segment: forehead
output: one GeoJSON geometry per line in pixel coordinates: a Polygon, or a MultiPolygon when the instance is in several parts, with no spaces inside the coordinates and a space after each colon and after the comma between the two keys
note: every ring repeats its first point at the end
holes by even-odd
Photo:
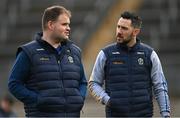
{"type": "Polygon", "coordinates": [[[118,21],[117,25],[130,27],[131,26],[131,22],[133,22],[129,19],[125,19],[121,17],[118,21]]]}
{"type": "Polygon", "coordinates": [[[57,20],[61,22],[70,22],[70,17],[66,14],[64,13],[60,15],[59,16],[57,20]]]}

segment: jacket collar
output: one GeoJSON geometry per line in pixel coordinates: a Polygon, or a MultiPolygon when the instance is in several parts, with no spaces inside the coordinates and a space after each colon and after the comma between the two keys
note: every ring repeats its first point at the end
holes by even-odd
{"type": "MultiPolygon", "coordinates": [[[[50,52],[57,53],[56,49],[51,45],[49,43],[42,39],[43,33],[41,32],[37,33],[36,34],[34,37],[34,41],[35,40],[45,49],[50,52]]],[[[61,42],[61,46],[64,47],[68,46],[73,43],[71,42],[73,41],[68,40],[61,42]]]]}
{"type": "Polygon", "coordinates": [[[136,44],[132,47],[128,47],[128,46],[120,43],[116,43],[116,47],[119,49],[126,51],[134,51],[138,49],[140,45],[141,42],[139,38],[136,39],[136,44]]]}

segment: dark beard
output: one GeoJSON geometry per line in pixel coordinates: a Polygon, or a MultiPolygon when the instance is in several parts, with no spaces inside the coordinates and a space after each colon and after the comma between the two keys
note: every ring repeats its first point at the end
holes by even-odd
{"type": "Polygon", "coordinates": [[[132,37],[132,33],[127,39],[129,40],[126,40],[119,44],[126,45],[133,39],[132,37]]]}
{"type": "Polygon", "coordinates": [[[119,44],[126,45],[130,42],[126,41],[127,42],[124,41],[121,43],[119,44]]]}
{"type": "Polygon", "coordinates": [[[60,42],[64,42],[69,39],[61,38],[57,37],[56,40],[60,42]]]}
{"type": "Polygon", "coordinates": [[[131,39],[124,41],[121,43],[119,44],[126,45],[133,39],[129,38],[131,39]]]}
{"type": "Polygon", "coordinates": [[[56,42],[58,42],[62,43],[67,41],[69,39],[67,39],[60,37],[57,36],[53,38],[56,42]]]}

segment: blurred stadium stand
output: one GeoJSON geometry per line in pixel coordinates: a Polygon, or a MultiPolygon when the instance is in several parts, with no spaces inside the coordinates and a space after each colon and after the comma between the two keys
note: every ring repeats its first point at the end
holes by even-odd
{"type": "Polygon", "coordinates": [[[44,9],[52,5],[60,5],[64,6],[72,12],[71,27],[71,39],[79,46],[83,49],[83,55],[85,66],[87,72],[88,78],[92,68],[97,54],[102,47],[114,41],[115,30],[116,24],[121,12],[125,10],[131,10],[136,12],[142,17],[143,21],[143,25],[140,37],[142,41],[152,46],[157,52],[161,60],[166,78],[167,78],[170,93],[171,97],[180,97],[180,85],[179,87],[180,79],[179,81],[180,73],[180,46],[177,44],[180,44],[180,32],[180,1],[178,0],[110,0],[1,0],[0,7],[0,97],[7,89],[7,84],[8,74],[13,63],[15,59],[15,53],[18,46],[31,40],[35,32],[41,31],[41,19],[44,9]]]}
{"type": "MultiPolygon", "coordinates": [[[[10,52],[5,52],[7,56],[7,53],[11,55],[14,54],[14,48],[18,45],[19,45],[31,40],[35,32],[40,31],[41,31],[41,19],[44,9],[52,5],[62,5],[66,7],[68,9],[72,11],[71,29],[72,29],[71,39],[77,44],[81,47],[82,43],[84,43],[87,36],[88,37],[89,36],[100,20],[103,15],[105,15],[106,12],[113,2],[113,0],[110,1],[106,0],[102,3],[101,0],[92,0],[88,2],[83,0],[52,0],[54,1],[48,0],[2,0],[3,2],[2,6],[8,6],[3,8],[1,15],[1,16],[3,20],[1,23],[1,33],[1,38],[0,36],[1,45],[5,44],[7,46],[8,44],[11,48],[10,52]]],[[[4,51],[1,50],[1,55],[4,51]]]]}
{"type": "Polygon", "coordinates": [[[169,89],[170,93],[174,96],[180,96],[180,92],[176,92],[180,90],[180,86],[177,84],[180,83],[179,76],[180,78],[180,60],[179,62],[180,56],[180,46],[177,44],[180,44],[180,32],[179,34],[180,28],[180,13],[178,13],[180,10],[180,1],[178,0],[159,0],[155,1],[149,0],[144,0],[144,1],[139,11],[139,15],[142,17],[143,21],[143,26],[140,37],[144,40],[142,41],[145,42],[151,45],[157,52],[158,53],[163,66],[165,76],[166,76],[169,85],[169,89]]]}

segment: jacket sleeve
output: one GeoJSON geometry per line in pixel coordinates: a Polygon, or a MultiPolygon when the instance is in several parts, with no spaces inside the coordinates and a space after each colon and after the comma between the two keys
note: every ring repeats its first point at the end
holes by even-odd
{"type": "Polygon", "coordinates": [[[154,92],[156,100],[157,100],[160,110],[161,116],[163,117],[170,116],[170,103],[168,93],[168,89],[167,84],[162,68],[161,63],[158,57],[158,56],[154,50],[151,55],[152,66],[151,75],[153,87],[154,92]]]}
{"type": "Polygon", "coordinates": [[[33,91],[32,91],[25,87],[25,79],[27,79],[29,75],[30,67],[30,61],[28,57],[24,51],[21,51],[17,56],[17,57],[10,73],[8,84],[8,88],[9,90],[16,98],[24,103],[28,104],[29,103],[36,102],[37,100],[37,94],[33,91]]]}
{"type": "Polygon", "coordinates": [[[94,67],[92,71],[92,73],[89,80],[89,86],[88,84],[89,90],[90,92],[95,99],[103,104],[106,104],[106,106],[110,98],[108,94],[105,91],[102,86],[103,86],[104,82],[104,68],[106,60],[106,57],[103,51],[100,51],[100,52],[97,57],[94,67]]]}

